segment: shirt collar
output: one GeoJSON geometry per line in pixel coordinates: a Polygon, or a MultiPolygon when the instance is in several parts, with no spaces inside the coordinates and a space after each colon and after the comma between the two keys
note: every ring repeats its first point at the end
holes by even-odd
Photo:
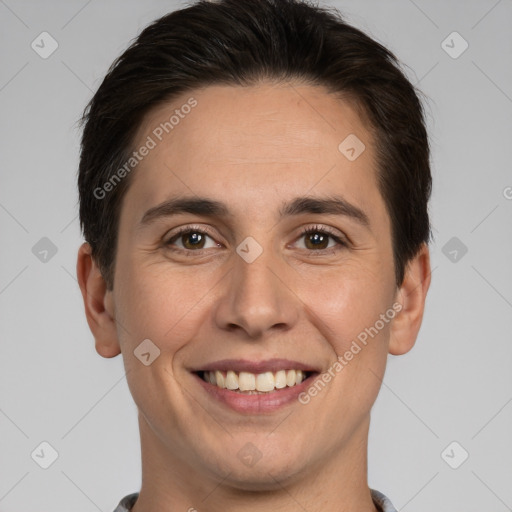
{"type": "MultiPolygon", "coordinates": [[[[374,503],[378,509],[379,512],[397,512],[391,501],[382,493],[374,489],[370,489],[372,498],[374,503]]],[[[117,507],[113,512],[130,512],[136,501],[140,493],[132,493],[132,494],[125,496],[119,503],[117,507]]]]}

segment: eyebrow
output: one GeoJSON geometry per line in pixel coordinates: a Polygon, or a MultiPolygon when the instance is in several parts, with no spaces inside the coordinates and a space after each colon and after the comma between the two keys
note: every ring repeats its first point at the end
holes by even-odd
{"type": "MultiPolygon", "coordinates": [[[[282,204],[278,212],[280,218],[299,215],[308,213],[313,214],[330,214],[344,216],[354,220],[364,227],[370,228],[369,216],[360,208],[352,204],[342,197],[338,196],[320,197],[304,196],[295,198],[288,202],[282,204]]],[[[223,218],[234,217],[234,215],[224,203],[204,197],[191,197],[171,198],[146,211],[140,222],[140,226],[147,225],[158,219],[181,214],[191,214],[202,216],[223,218]]]]}

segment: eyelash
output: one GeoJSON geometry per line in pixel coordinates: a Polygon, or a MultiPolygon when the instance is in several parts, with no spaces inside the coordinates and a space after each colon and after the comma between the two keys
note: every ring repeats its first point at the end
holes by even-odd
{"type": "MultiPolygon", "coordinates": [[[[328,228],[314,225],[302,229],[300,234],[297,240],[307,235],[317,233],[328,236],[334,240],[339,246],[318,250],[306,250],[311,253],[316,253],[321,256],[327,253],[331,253],[348,247],[348,243],[334,232],[328,228]]],[[[208,236],[213,239],[212,234],[202,228],[194,226],[186,226],[181,228],[170,238],[164,242],[164,246],[176,252],[183,253],[187,256],[198,255],[202,255],[204,251],[209,249],[189,250],[191,249],[172,248],[172,243],[178,239],[184,234],[197,233],[208,236]]]]}

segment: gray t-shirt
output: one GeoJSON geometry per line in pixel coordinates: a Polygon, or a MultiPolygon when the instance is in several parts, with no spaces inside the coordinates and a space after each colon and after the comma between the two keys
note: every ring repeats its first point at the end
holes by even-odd
{"type": "MultiPolygon", "coordinates": [[[[370,489],[373,501],[377,509],[381,512],[397,512],[397,511],[389,499],[385,495],[378,491],[373,489],[370,489]]],[[[114,512],[129,512],[134,505],[140,493],[134,493],[124,497],[120,502],[114,512]]]]}

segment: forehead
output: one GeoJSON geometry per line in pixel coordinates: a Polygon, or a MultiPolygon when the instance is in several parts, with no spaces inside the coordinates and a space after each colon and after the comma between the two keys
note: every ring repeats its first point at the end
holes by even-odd
{"type": "Polygon", "coordinates": [[[330,93],[323,87],[288,83],[278,84],[265,83],[246,87],[216,85],[203,88],[182,95],[149,111],[146,115],[139,131],[139,138],[152,133],[158,141],[170,146],[183,142],[186,137],[189,144],[206,149],[214,145],[219,158],[223,156],[223,149],[229,150],[229,156],[243,156],[247,146],[255,146],[260,140],[265,142],[265,153],[271,156],[273,147],[275,156],[283,156],[279,150],[283,145],[304,147],[308,152],[312,149],[325,149],[328,145],[332,151],[337,149],[341,137],[355,131],[362,138],[369,140],[369,127],[357,112],[353,102],[341,99],[330,93]],[[225,140],[226,135],[230,137],[230,141],[225,140]]]}
{"type": "Polygon", "coordinates": [[[267,83],[248,87],[232,86],[211,86],[188,92],[149,111],[138,131],[135,149],[150,140],[153,147],[137,166],[128,195],[134,196],[144,209],[168,198],[169,193],[207,195],[232,201],[243,201],[268,207],[273,196],[280,201],[288,194],[295,196],[336,190],[361,206],[380,198],[376,187],[373,143],[370,128],[352,104],[329,93],[323,87],[295,84],[271,84],[267,83]]]}

